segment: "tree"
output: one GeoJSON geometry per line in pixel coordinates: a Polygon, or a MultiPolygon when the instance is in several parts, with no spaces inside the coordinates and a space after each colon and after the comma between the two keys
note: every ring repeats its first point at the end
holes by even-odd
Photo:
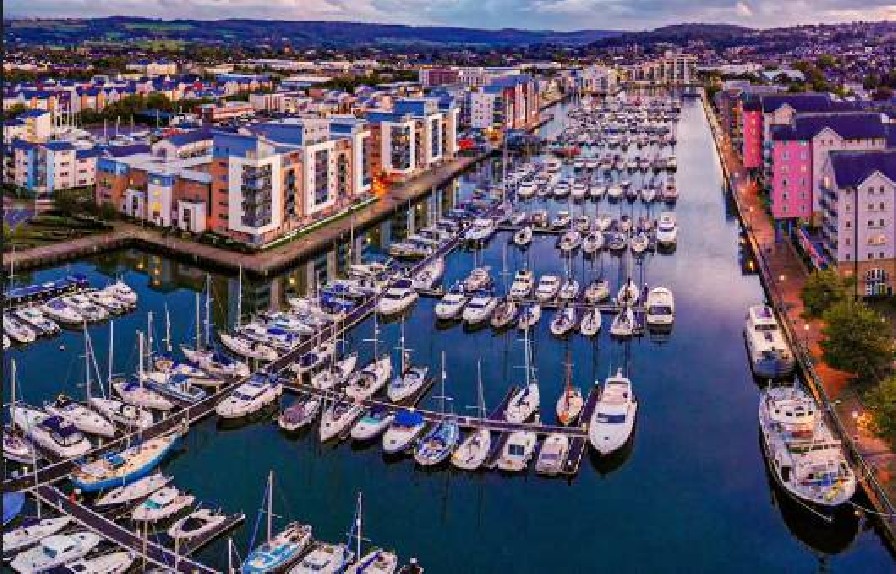
{"type": "Polygon", "coordinates": [[[824,338],[821,344],[825,359],[831,366],[857,375],[861,378],[872,378],[886,365],[892,361],[894,349],[894,340],[885,318],[862,302],[854,302],[848,299],[832,305],[823,315],[825,325],[822,331],[824,338]]]}
{"type": "Polygon", "coordinates": [[[864,396],[864,402],[872,412],[875,430],[892,445],[896,445],[896,376],[890,376],[866,392],[864,396]]]}
{"type": "Polygon", "coordinates": [[[879,86],[872,94],[872,100],[877,101],[885,101],[889,100],[893,97],[894,93],[893,89],[887,86],[879,86]]]}
{"type": "Polygon", "coordinates": [[[815,318],[819,317],[828,309],[835,304],[848,299],[848,288],[852,282],[843,279],[834,269],[826,269],[812,274],[808,277],[800,295],[805,308],[805,315],[815,318]]]}

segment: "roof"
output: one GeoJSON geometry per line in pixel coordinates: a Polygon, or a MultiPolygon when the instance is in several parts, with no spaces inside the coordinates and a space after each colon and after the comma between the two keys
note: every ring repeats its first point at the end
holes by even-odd
{"type": "Polygon", "coordinates": [[[102,150],[98,148],[92,148],[88,149],[78,149],[75,154],[77,159],[97,158],[102,155],[102,150]]]}
{"type": "Polygon", "coordinates": [[[792,93],[790,94],[767,94],[761,96],[761,105],[763,113],[768,113],[776,110],[785,105],[787,105],[798,112],[811,112],[826,111],[830,109],[831,105],[831,100],[829,95],[824,93],[792,93]]]}
{"type": "Polygon", "coordinates": [[[810,140],[826,129],[831,129],[844,139],[881,139],[886,137],[886,127],[882,121],[880,114],[871,112],[847,112],[843,113],[805,114],[797,114],[792,124],[771,127],[772,140],[793,140],[806,141],[810,140]]]}
{"type": "Polygon", "coordinates": [[[122,157],[132,155],[139,153],[146,153],[150,151],[150,146],[145,144],[131,144],[127,145],[118,145],[107,147],[106,152],[113,157],[122,157]]]}
{"type": "Polygon", "coordinates": [[[892,181],[896,182],[896,148],[887,150],[861,151],[838,151],[830,152],[830,159],[834,173],[835,180],[839,188],[854,188],[860,185],[876,172],[879,172],[892,181]]]}
{"type": "Polygon", "coordinates": [[[206,129],[202,129],[176,134],[165,139],[176,146],[181,146],[205,140],[213,140],[212,135],[210,130],[206,129]]]}
{"type": "Polygon", "coordinates": [[[54,151],[67,151],[75,149],[70,142],[56,140],[58,141],[49,141],[45,143],[46,149],[54,151]]]}

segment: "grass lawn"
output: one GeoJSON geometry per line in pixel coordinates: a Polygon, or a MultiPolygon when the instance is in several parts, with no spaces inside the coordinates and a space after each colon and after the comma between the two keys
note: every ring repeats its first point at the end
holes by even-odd
{"type": "Polygon", "coordinates": [[[4,252],[12,251],[14,245],[17,250],[25,249],[67,241],[104,232],[110,229],[102,224],[83,219],[64,215],[53,215],[43,214],[35,217],[26,223],[17,226],[10,235],[6,235],[6,228],[4,228],[4,237],[3,248],[4,252]]]}

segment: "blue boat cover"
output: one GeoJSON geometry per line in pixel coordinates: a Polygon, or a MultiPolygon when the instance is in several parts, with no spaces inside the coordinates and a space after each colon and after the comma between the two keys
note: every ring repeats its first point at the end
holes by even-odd
{"type": "Polygon", "coordinates": [[[17,517],[20,513],[24,505],[25,499],[25,494],[21,492],[3,492],[3,524],[4,526],[17,517]]]}
{"type": "Polygon", "coordinates": [[[402,426],[409,427],[418,425],[423,422],[423,416],[419,413],[406,410],[401,410],[396,413],[395,422],[398,426],[402,426]]]}
{"type": "Polygon", "coordinates": [[[65,423],[65,422],[61,417],[55,416],[51,416],[43,421],[42,425],[57,434],[61,437],[66,438],[76,434],[79,432],[73,425],[65,423]]]}

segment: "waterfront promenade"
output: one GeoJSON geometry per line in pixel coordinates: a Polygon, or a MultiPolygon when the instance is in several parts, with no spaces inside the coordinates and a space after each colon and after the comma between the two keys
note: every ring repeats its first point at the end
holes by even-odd
{"type": "Polygon", "coordinates": [[[386,218],[405,203],[419,198],[489,156],[492,152],[484,152],[471,156],[459,157],[408,181],[391,186],[386,195],[340,218],[291,241],[254,253],[243,253],[165,234],[158,230],[131,223],[118,222],[110,233],[3,254],[3,264],[7,269],[11,263],[14,269],[21,270],[56,264],[101,252],[128,247],[141,247],[194,263],[235,271],[240,268],[249,273],[264,277],[282,271],[301,259],[327,249],[335,242],[348,236],[352,225],[359,229],[386,218]]]}
{"type": "Polygon", "coordinates": [[[864,418],[863,407],[850,384],[855,375],[835,369],[825,362],[820,344],[823,339],[823,320],[805,318],[801,292],[811,271],[788,239],[776,236],[774,225],[762,203],[757,184],[749,175],[726,133],[721,128],[708,103],[704,101],[721,161],[750,244],[759,265],[762,278],[797,350],[808,382],[819,400],[825,402],[856,462],[856,469],[877,512],[881,513],[890,543],[896,546],[896,518],[893,514],[893,502],[896,498],[896,456],[884,441],[869,431],[866,425],[860,424],[864,418]]]}

